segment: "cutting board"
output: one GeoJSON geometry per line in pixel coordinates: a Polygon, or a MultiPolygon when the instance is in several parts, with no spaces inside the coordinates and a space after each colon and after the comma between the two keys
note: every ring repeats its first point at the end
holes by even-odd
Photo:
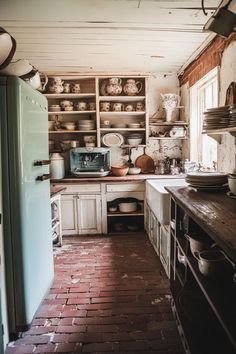
{"type": "Polygon", "coordinates": [[[141,169],[141,173],[149,173],[154,172],[154,160],[149,156],[145,153],[145,147],[144,149],[144,154],[138,157],[135,162],[135,166],[139,167],[141,169]]]}

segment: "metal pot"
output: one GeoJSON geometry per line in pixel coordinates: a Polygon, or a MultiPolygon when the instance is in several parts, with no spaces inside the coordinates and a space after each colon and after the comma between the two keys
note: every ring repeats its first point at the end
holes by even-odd
{"type": "Polygon", "coordinates": [[[215,278],[222,277],[226,274],[229,269],[229,263],[226,261],[228,260],[225,255],[221,250],[207,250],[200,252],[196,252],[194,253],[194,257],[198,260],[198,264],[199,270],[204,276],[209,277],[215,278]]]}
{"type": "Polygon", "coordinates": [[[206,250],[210,248],[210,246],[209,242],[203,241],[199,239],[193,238],[194,237],[187,234],[185,234],[185,236],[189,241],[190,245],[190,249],[193,255],[197,252],[198,253],[202,251],[206,250]]]}

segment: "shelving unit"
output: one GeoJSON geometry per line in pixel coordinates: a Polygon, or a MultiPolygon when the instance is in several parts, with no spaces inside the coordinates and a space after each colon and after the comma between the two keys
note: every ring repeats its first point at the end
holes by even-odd
{"type": "Polygon", "coordinates": [[[232,135],[235,139],[235,144],[236,142],[236,127],[228,127],[230,128],[225,128],[210,130],[206,130],[202,132],[202,134],[206,134],[215,139],[220,145],[222,140],[222,135],[227,133],[232,135]]]}
{"type": "Polygon", "coordinates": [[[217,354],[224,353],[231,354],[235,353],[236,347],[236,325],[235,321],[236,309],[235,304],[236,290],[233,278],[233,268],[229,263],[222,276],[211,277],[203,275],[200,271],[198,262],[191,252],[189,240],[184,237],[186,233],[190,235],[196,235],[206,242],[216,243],[218,248],[222,249],[234,262],[235,258],[235,248],[229,240],[235,232],[235,209],[232,201],[222,193],[212,195],[201,192],[193,194],[190,188],[181,189],[181,192],[170,188],[171,197],[171,215],[172,225],[176,227],[171,229],[171,270],[170,285],[173,298],[173,307],[177,314],[178,326],[181,330],[183,342],[186,349],[186,353],[197,354],[200,352],[204,354],[211,352],[217,354]],[[232,225],[226,230],[219,227],[229,218],[232,218],[232,225]],[[208,204],[212,206],[211,212],[212,216],[208,215],[207,222],[205,216],[205,212],[208,208],[208,204]],[[178,257],[178,250],[181,250],[181,257],[178,257]]]}
{"type": "MultiPolygon", "coordinates": [[[[131,146],[126,143],[127,134],[138,133],[142,134],[143,138],[141,146],[145,146],[147,142],[149,131],[148,117],[147,88],[147,77],[143,76],[119,76],[121,83],[123,89],[128,79],[132,79],[141,82],[142,88],[140,92],[134,95],[128,95],[123,92],[119,95],[115,96],[105,94],[104,96],[101,91],[109,82],[110,77],[96,77],[68,76],[60,75],[63,82],[71,85],[75,84],[79,84],[81,89],[81,93],[45,93],[45,97],[48,99],[49,113],[48,111],[49,120],[64,122],[74,122],[77,124],[79,120],[86,119],[92,119],[95,123],[95,129],[91,130],[82,130],[76,129],[72,131],[63,129],[49,131],[49,139],[56,144],[53,145],[58,147],[63,140],[79,141],[79,146],[84,146],[84,136],[88,135],[92,135],[96,137],[95,145],[99,147],[103,145],[102,140],[103,135],[107,133],[118,132],[123,135],[125,141],[122,147],[131,146]],[[118,128],[110,127],[106,128],[102,127],[103,123],[108,120],[112,124],[120,123],[122,119],[127,125],[130,123],[141,123],[140,128],[132,128],[128,127],[122,128],[118,128]],[[50,105],[59,105],[64,99],[73,102],[73,111],[60,110],[54,111],[50,110],[50,105]],[[94,102],[96,110],[77,110],[77,104],[82,101],[87,103],[94,102]],[[108,101],[110,105],[110,109],[107,113],[101,110],[101,104],[108,101]],[[122,111],[113,111],[112,106],[116,103],[121,103],[122,107],[122,111]],[[143,110],[135,110],[139,101],[143,106],[143,110]],[[127,105],[132,105],[133,111],[128,111],[125,110],[127,105]]],[[[51,142],[51,153],[55,150],[51,142]]],[[[113,78],[119,78],[114,75],[113,78]]]]}

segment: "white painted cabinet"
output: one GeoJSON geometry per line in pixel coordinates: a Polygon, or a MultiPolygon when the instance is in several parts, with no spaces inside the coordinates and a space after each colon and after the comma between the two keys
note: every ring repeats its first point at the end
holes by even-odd
{"type": "Polygon", "coordinates": [[[61,200],[61,204],[62,224],[62,234],[65,235],[72,235],[77,234],[77,203],[76,205],[77,198],[76,200],[77,195],[75,194],[63,194],[61,200]]]}
{"type": "Polygon", "coordinates": [[[168,277],[169,277],[170,273],[170,227],[165,225],[161,225],[160,228],[160,259],[168,277]]]}
{"type": "Polygon", "coordinates": [[[101,196],[99,195],[78,195],[77,198],[77,222],[78,234],[82,235],[83,234],[97,234],[101,233],[101,196]]]}
{"type": "Polygon", "coordinates": [[[102,232],[101,221],[102,214],[101,201],[101,188],[100,184],[81,184],[77,185],[76,184],[72,185],[64,185],[66,188],[62,195],[61,202],[62,224],[62,231],[63,235],[73,235],[98,234],[102,232]]]}

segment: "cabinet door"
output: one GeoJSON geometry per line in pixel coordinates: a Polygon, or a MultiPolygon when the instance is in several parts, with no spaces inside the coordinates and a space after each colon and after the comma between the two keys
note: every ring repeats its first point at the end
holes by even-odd
{"type": "Polygon", "coordinates": [[[97,234],[101,233],[101,196],[99,195],[78,195],[77,200],[77,213],[78,231],[80,235],[85,234],[97,234]]]}
{"type": "Polygon", "coordinates": [[[149,237],[149,235],[150,229],[149,231],[150,225],[150,209],[147,203],[145,205],[145,229],[149,237]]]}
{"type": "Polygon", "coordinates": [[[170,232],[169,227],[168,227],[161,225],[160,230],[160,259],[163,266],[169,278],[170,268],[170,232]]]}
{"type": "Polygon", "coordinates": [[[77,214],[76,195],[72,194],[64,194],[66,195],[62,195],[61,202],[61,212],[62,230],[62,234],[65,235],[73,235],[78,233],[77,224],[77,214]]]}

